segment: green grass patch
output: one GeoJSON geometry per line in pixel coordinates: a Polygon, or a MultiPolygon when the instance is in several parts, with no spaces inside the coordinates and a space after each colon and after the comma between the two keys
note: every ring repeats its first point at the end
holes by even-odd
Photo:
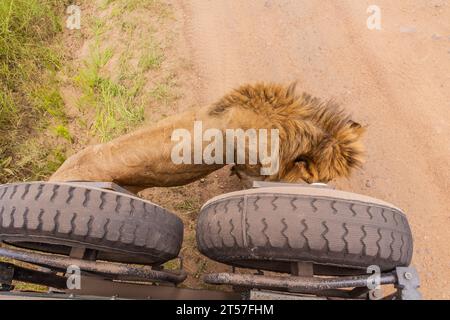
{"type": "Polygon", "coordinates": [[[58,91],[58,83],[56,79],[56,73],[60,68],[62,60],[61,49],[56,49],[54,40],[62,31],[62,18],[66,6],[69,1],[53,0],[1,0],[0,5],[0,183],[10,182],[20,180],[30,180],[37,177],[45,178],[62,156],[55,154],[54,147],[47,139],[43,130],[47,124],[54,120],[60,122],[65,120],[63,103],[58,91]],[[33,137],[33,151],[28,150],[30,145],[29,136],[33,137]],[[34,162],[29,156],[33,154],[38,157],[34,162]]]}
{"type": "Polygon", "coordinates": [[[62,9],[65,1],[53,0],[2,0],[0,3],[0,81],[9,88],[13,88],[19,84],[25,79],[30,79],[39,68],[44,67],[59,67],[59,61],[58,55],[47,46],[45,45],[47,41],[51,41],[52,37],[62,30],[59,14],[57,12],[62,9]]]}
{"type": "Polygon", "coordinates": [[[145,32],[136,28],[145,21],[134,18],[133,11],[143,9],[153,18],[164,18],[169,8],[167,4],[159,0],[103,0],[99,9],[104,11],[105,15],[91,20],[90,25],[93,37],[89,53],[78,72],[73,78],[75,85],[83,92],[78,102],[79,107],[87,117],[86,126],[90,131],[91,135],[98,137],[101,142],[106,142],[135,128],[144,120],[144,106],[155,102],[167,104],[173,97],[171,85],[166,81],[156,81],[153,88],[149,88],[153,78],[153,73],[159,72],[165,59],[163,50],[153,36],[154,29],[152,25],[155,21],[150,21],[145,32]],[[121,38],[121,42],[129,44],[126,49],[121,45],[114,47],[110,37],[116,37],[119,31],[121,38]]]}
{"type": "Polygon", "coordinates": [[[47,83],[45,86],[40,86],[34,90],[31,95],[33,101],[32,101],[36,109],[41,112],[46,116],[50,116],[60,120],[66,121],[66,117],[64,109],[64,103],[62,98],[58,90],[57,91],[58,85],[57,83],[53,83],[53,85],[49,87],[47,83]]]}
{"type": "Polygon", "coordinates": [[[10,93],[5,89],[4,90],[6,91],[2,91],[0,87],[0,125],[1,127],[5,127],[12,123],[16,122],[18,117],[18,110],[10,93]]]}
{"type": "Polygon", "coordinates": [[[139,79],[134,79],[131,84],[127,86],[112,79],[102,71],[103,68],[113,56],[113,51],[109,48],[101,50],[97,41],[91,50],[89,58],[85,62],[84,67],[79,71],[78,75],[74,78],[75,82],[83,92],[80,104],[86,103],[89,107],[93,107],[95,116],[92,122],[92,131],[96,135],[104,142],[126,132],[144,120],[144,106],[135,100],[136,93],[140,90],[139,79]]]}
{"type": "Polygon", "coordinates": [[[144,53],[141,57],[139,61],[139,67],[145,72],[149,71],[150,70],[155,70],[160,68],[164,58],[163,54],[161,53],[159,49],[155,48],[151,48],[149,51],[144,53]]]}
{"type": "Polygon", "coordinates": [[[60,137],[65,139],[70,142],[74,141],[73,140],[68,128],[66,126],[62,125],[58,125],[52,129],[54,130],[54,131],[57,137],[60,137]]]}

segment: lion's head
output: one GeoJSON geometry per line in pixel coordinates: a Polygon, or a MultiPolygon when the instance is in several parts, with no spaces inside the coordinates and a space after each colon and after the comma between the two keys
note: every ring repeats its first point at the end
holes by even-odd
{"type": "Polygon", "coordinates": [[[361,139],[365,129],[359,124],[351,120],[349,115],[332,101],[324,102],[307,94],[297,95],[295,83],[287,87],[275,84],[267,84],[262,83],[254,85],[246,85],[239,88],[227,95],[214,105],[210,115],[217,115],[232,108],[251,110],[255,113],[254,119],[247,120],[255,127],[276,128],[280,131],[280,168],[278,174],[268,177],[256,177],[258,171],[253,166],[239,165],[238,170],[242,173],[259,179],[295,182],[305,181],[309,183],[318,182],[328,182],[339,177],[348,177],[353,169],[361,166],[363,159],[363,147],[361,139]]]}

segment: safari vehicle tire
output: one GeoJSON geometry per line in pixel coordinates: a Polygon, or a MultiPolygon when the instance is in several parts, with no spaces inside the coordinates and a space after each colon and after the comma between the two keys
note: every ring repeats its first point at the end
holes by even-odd
{"type": "Polygon", "coordinates": [[[377,265],[383,271],[391,270],[398,266],[407,266],[411,263],[413,248],[413,240],[408,222],[401,210],[388,203],[362,195],[325,188],[304,186],[306,187],[270,187],[234,192],[213,198],[202,207],[197,226],[197,242],[199,250],[211,259],[234,266],[281,272],[290,272],[294,261],[312,262],[314,266],[314,273],[327,275],[365,273],[368,266],[377,265]]]}
{"type": "Polygon", "coordinates": [[[129,263],[159,264],[177,257],[182,244],[183,234],[183,225],[180,219],[166,210],[152,203],[127,194],[93,187],[88,187],[73,183],[56,183],[35,182],[31,183],[23,183],[0,185],[0,241],[19,247],[60,254],[69,255],[72,247],[82,247],[97,251],[96,259],[100,260],[129,263]]]}

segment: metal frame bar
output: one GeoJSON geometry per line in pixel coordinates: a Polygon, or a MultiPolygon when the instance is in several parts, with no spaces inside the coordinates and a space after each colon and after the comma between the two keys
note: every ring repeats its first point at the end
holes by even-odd
{"type": "MultiPolygon", "coordinates": [[[[367,286],[369,279],[372,275],[349,276],[337,277],[315,277],[311,275],[301,276],[292,275],[288,276],[270,276],[261,274],[212,273],[204,276],[203,279],[207,284],[222,285],[232,285],[236,290],[252,292],[256,290],[270,290],[280,292],[314,295],[318,297],[336,297],[346,299],[379,299],[383,297],[373,297],[369,294],[371,290],[367,286]]],[[[422,296],[418,290],[420,283],[417,271],[412,267],[397,267],[393,272],[380,274],[380,285],[384,285],[393,284],[398,291],[394,294],[383,299],[413,300],[421,300],[422,296]]]]}
{"type": "Polygon", "coordinates": [[[12,249],[0,248],[0,256],[39,265],[47,266],[61,270],[67,270],[68,267],[73,265],[78,266],[81,270],[104,276],[107,276],[114,279],[132,281],[164,282],[168,282],[176,284],[183,282],[187,276],[186,272],[182,270],[176,272],[155,270],[148,266],[141,265],[135,266],[109,262],[91,261],[67,257],[59,255],[38,253],[37,252],[16,250],[12,249]]]}
{"type": "Polygon", "coordinates": [[[47,286],[60,289],[67,289],[67,278],[59,276],[53,273],[48,273],[29,269],[25,268],[9,263],[0,262],[0,284],[10,286],[9,291],[13,289],[12,282],[13,284],[13,280],[30,283],[47,286]]]}
{"type": "MultiPolygon", "coordinates": [[[[232,285],[235,293],[206,290],[183,289],[168,285],[151,285],[147,282],[165,282],[180,283],[187,275],[183,272],[177,273],[154,270],[147,266],[134,267],[114,263],[96,262],[67,257],[0,248],[0,256],[40,265],[48,266],[54,269],[63,270],[70,265],[78,265],[80,269],[88,272],[82,274],[83,290],[66,290],[66,278],[57,275],[55,271],[49,271],[45,272],[27,269],[8,263],[0,263],[0,277],[1,291],[13,291],[12,281],[15,280],[44,285],[65,290],[68,294],[114,298],[116,296],[127,298],[150,299],[238,299],[246,296],[251,299],[260,296],[258,292],[264,291],[266,295],[271,293],[291,299],[295,296],[300,299],[306,295],[312,295],[319,297],[350,299],[364,299],[371,298],[367,286],[369,275],[335,277],[331,278],[312,276],[310,266],[304,263],[293,265],[293,273],[298,275],[282,276],[269,276],[262,273],[253,274],[219,273],[205,275],[203,279],[206,283],[218,285],[232,285]],[[111,280],[143,281],[148,283],[130,283],[111,280]],[[106,277],[110,280],[101,279],[98,275],[106,277]]],[[[397,289],[397,293],[383,299],[415,300],[422,299],[418,289],[420,284],[417,272],[414,268],[397,267],[393,272],[381,274],[380,285],[394,284],[397,289]]]]}
{"type": "Polygon", "coordinates": [[[399,267],[395,269],[398,280],[395,285],[397,289],[397,298],[401,300],[421,300],[422,296],[418,289],[420,286],[420,282],[417,270],[411,267],[399,267]]]}
{"type": "MultiPolygon", "coordinates": [[[[204,282],[211,284],[220,284],[262,289],[272,289],[285,290],[290,292],[307,293],[313,293],[324,290],[329,290],[346,288],[367,287],[367,281],[369,276],[357,276],[347,277],[325,278],[298,276],[278,276],[258,275],[244,274],[222,273],[212,273],[204,276],[204,282]]],[[[381,285],[390,284],[394,284],[398,281],[395,273],[387,273],[380,276],[381,285]]]]}

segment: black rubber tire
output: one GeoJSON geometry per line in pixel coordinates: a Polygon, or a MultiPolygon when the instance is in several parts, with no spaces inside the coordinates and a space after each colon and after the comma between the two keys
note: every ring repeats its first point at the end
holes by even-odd
{"type": "Polygon", "coordinates": [[[0,241],[20,247],[68,255],[72,247],[83,247],[97,251],[97,260],[131,263],[158,264],[177,257],[183,240],[183,223],[177,216],[154,204],[128,194],[92,187],[81,186],[75,183],[57,183],[36,182],[0,185],[0,241]]]}
{"type": "Polygon", "coordinates": [[[197,242],[199,250],[211,259],[234,266],[290,273],[292,262],[300,261],[313,262],[315,274],[352,274],[355,270],[364,273],[368,266],[377,265],[384,271],[391,270],[398,266],[408,266],[411,261],[413,249],[413,240],[408,222],[401,210],[387,203],[369,197],[327,188],[309,187],[269,187],[235,192],[213,198],[202,207],[197,224],[197,242]]]}

